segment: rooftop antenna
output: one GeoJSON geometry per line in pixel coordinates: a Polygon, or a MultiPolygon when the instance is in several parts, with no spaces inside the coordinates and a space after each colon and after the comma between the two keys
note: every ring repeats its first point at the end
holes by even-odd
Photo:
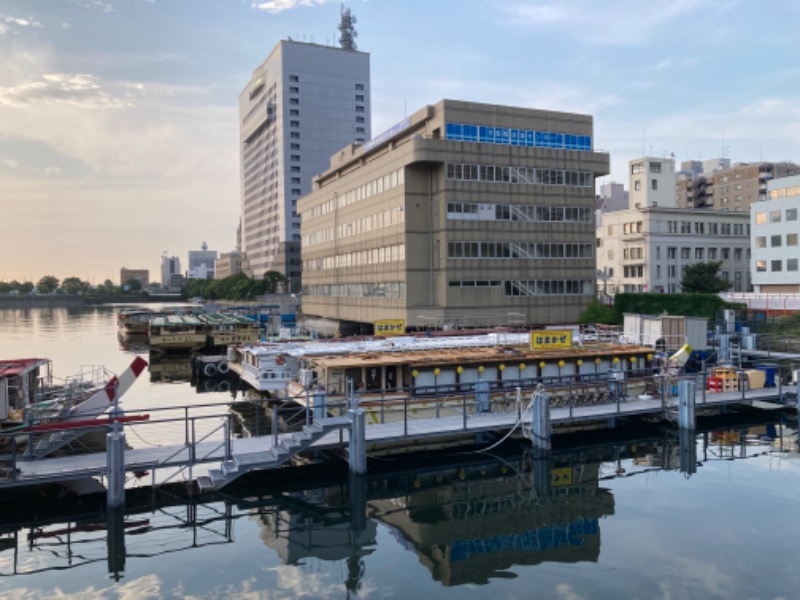
{"type": "Polygon", "coordinates": [[[341,20],[338,28],[341,33],[340,39],[339,40],[341,48],[348,50],[356,50],[357,46],[354,39],[357,37],[357,32],[355,28],[356,18],[351,12],[350,8],[345,8],[344,3],[341,6],[341,20]]]}

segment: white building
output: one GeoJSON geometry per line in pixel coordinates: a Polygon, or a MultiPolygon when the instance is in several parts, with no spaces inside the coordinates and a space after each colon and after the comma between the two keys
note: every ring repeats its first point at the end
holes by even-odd
{"type": "Polygon", "coordinates": [[[772,180],[768,182],[767,202],[757,202],[751,205],[752,257],[752,268],[754,291],[762,293],[800,293],[800,271],[798,267],[800,256],[798,217],[800,206],[800,175],[772,180]]]}
{"type": "Polygon", "coordinates": [[[629,161],[629,208],[652,206],[671,208],[676,208],[675,185],[675,163],[674,158],[644,157],[629,161]]]}
{"type": "Polygon", "coordinates": [[[162,255],[161,270],[161,286],[168,289],[172,287],[173,275],[178,275],[182,276],[180,261],[179,257],[175,256],[168,256],[166,254],[162,255]]]}
{"type": "Polygon", "coordinates": [[[750,223],[747,213],[651,207],[604,213],[597,229],[597,265],[601,280],[600,289],[610,294],[622,292],[654,292],[681,293],[680,283],[688,266],[696,263],[722,261],[720,276],[733,283],[732,291],[742,292],[750,290],[750,223]]]}
{"type": "Polygon", "coordinates": [[[240,95],[241,250],[249,275],[260,278],[268,271],[276,270],[296,282],[301,274],[300,240],[300,223],[296,208],[297,200],[311,191],[312,177],[329,169],[331,155],[352,143],[362,143],[371,138],[370,81],[370,54],[357,51],[353,42],[352,18],[348,9],[342,9],[341,48],[288,40],[281,40],[258,68],[240,95]]]}
{"type": "Polygon", "coordinates": [[[210,279],[214,277],[214,269],[218,254],[217,251],[208,250],[207,242],[203,242],[199,251],[188,251],[188,266],[187,279],[210,279]]]}

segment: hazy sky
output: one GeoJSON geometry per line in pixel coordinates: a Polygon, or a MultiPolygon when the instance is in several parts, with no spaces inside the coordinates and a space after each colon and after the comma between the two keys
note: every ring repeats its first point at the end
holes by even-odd
{"type": "MultiPolygon", "coordinates": [[[[233,249],[239,214],[237,98],[252,73],[279,40],[286,37],[326,44],[334,42],[341,3],[317,0],[1,0],[0,15],[0,280],[38,280],[42,275],[77,276],[97,284],[108,278],[118,282],[120,267],[149,268],[157,280],[162,251],[180,256],[185,269],[187,252],[205,242],[220,253],[233,249]]],[[[448,98],[593,114],[595,121],[595,147],[611,152],[612,180],[627,184],[626,161],[643,154],[674,155],[678,161],[726,156],[735,161],[800,160],[800,1],[784,0],[757,3],[747,0],[551,0],[542,2],[505,0],[349,0],[357,22],[359,49],[371,53],[373,134],[377,134],[424,105],[448,98]]]]}

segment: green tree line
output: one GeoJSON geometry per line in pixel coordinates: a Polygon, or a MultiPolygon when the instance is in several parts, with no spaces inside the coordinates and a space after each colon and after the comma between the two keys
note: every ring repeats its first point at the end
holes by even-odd
{"type": "Polygon", "coordinates": [[[192,279],[187,281],[183,289],[183,293],[187,298],[200,297],[209,300],[252,300],[262,295],[286,291],[287,279],[280,273],[276,271],[267,271],[262,279],[252,279],[243,273],[239,273],[222,279],[192,279]]]}

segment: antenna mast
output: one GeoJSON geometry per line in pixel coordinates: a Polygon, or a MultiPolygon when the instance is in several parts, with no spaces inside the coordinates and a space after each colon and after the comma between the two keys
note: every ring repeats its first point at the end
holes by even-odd
{"type": "Polygon", "coordinates": [[[356,50],[357,46],[354,39],[357,37],[357,32],[355,28],[356,18],[351,12],[350,8],[345,8],[344,3],[341,6],[341,19],[338,28],[341,34],[339,41],[342,49],[349,50],[356,50]]]}

